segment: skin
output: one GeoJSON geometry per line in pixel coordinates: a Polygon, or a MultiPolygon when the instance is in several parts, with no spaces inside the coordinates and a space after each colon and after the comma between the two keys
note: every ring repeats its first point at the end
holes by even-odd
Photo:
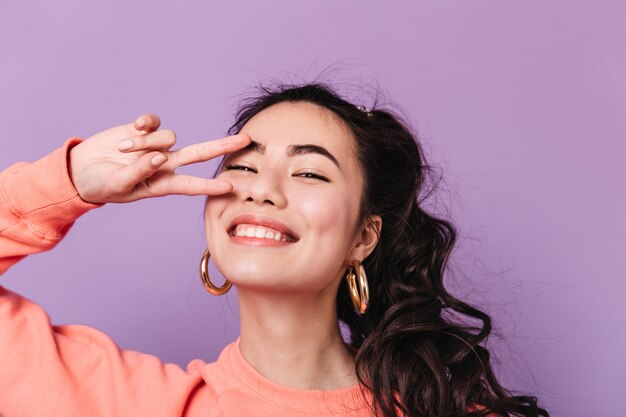
{"type": "Polygon", "coordinates": [[[229,152],[240,149],[248,144],[251,139],[246,135],[237,135],[211,141],[194,144],[174,151],[169,150],[176,142],[176,136],[173,131],[165,129],[159,131],[160,121],[159,116],[147,114],[139,117],[135,122],[108,129],[98,133],[72,148],[68,155],[68,173],[80,197],[85,201],[93,203],[125,203],[145,198],[158,197],[174,194],[185,195],[219,195],[230,191],[232,187],[228,182],[185,175],[175,174],[175,169],[181,166],[206,161],[229,152]]]}
{"type": "Polygon", "coordinates": [[[352,133],[326,109],[310,103],[280,103],[258,113],[241,130],[266,149],[264,153],[248,150],[239,151],[228,155],[217,178],[231,182],[232,192],[208,199],[205,209],[205,223],[208,248],[217,267],[224,276],[238,288],[241,324],[240,349],[247,361],[268,379],[281,385],[298,388],[323,390],[344,388],[357,385],[352,354],[344,344],[339,331],[335,302],[338,287],[352,259],[363,261],[372,251],[377,241],[376,227],[381,228],[381,219],[376,216],[372,222],[357,222],[363,187],[363,179],[354,148],[352,133]],[[252,239],[248,242],[236,242],[228,233],[232,220],[239,215],[252,213],[267,216],[289,227],[300,238],[297,242],[276,247],[259,244],[264,239],[252,239]],[[311,144],[324,147],[336,158],[339,167],[328,158],[316,153],[288,156],[289,146],[311,144]],[[324,175],[329,181],[308,177],[311,173],[324,175]]]}
{"type": "Polygon", "coordinates": [[[327,110],[309,103],[280,103],[262,111],[247,123],[240,134],[172,150],[177,138],[172,130],[161,129],[158,115],[142,115],[133,123],[102,131],[71,149],[68,155],[68,173],[81,198],[90,203],[122,203],[173,194],[210,196],[205,207],[205,225],[208,248],[220,272],[238,288],[241,324],[240,349],[246,360],[264,376],[275,383],[288,387],[322,390],[346,388],[357,384],[352,354],[342,341],[337,321],[335,302],[338,287],[352,260],[363,261],[375,247],[382,220],[377,216],[360,223],[358,216],[363,187],[363,178],[354,149],[355,143],[350,131],[327,110]],[[267,216],[289,227],[298,237],[297,242],[270,246],[252,239],[237,242],[228,233],[228,227],[235,216],[252,213],[267,216]],[[224,168],[215,180],[176,174],[175,169],[180,166],[209,160],[227,154],[224,165],[237,164],[238,168],[224,168]],[[286,156],[290,145],[321,145],[336,158],[340,168],[327,158],[315,153],[286,156]],[[242,149],[250,144],[251,139],[266,147],[264,153],[242,149]],[[312,173],[328,177],[328,182],[311,177],[312,173]]]}

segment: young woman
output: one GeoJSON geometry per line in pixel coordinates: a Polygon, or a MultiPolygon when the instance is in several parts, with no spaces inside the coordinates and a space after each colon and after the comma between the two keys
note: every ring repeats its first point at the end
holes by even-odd
{"type": "Polygon", "coordinates": [[[156,116],[142,116],[137,123],[104,131],[84,141],[74,137],[53,153],[33,164],[17,163],[0,175],[0,273],[28,254],[53,248],[82,213],[108,202],[128,202],[167,194],[209,195],[205,207],[207,249],[201,261],[201,277],[206,289],[219,296],[233,284],[238,288],[241,324],[240,339],[226,347],[215,363],[194,360],[184,370],[147,355],[121,350],[104,334],[84,326],[50,326],[46,314],[36,304],[0,287],[0,416],[148,415],[153,416],[399,416],[549,416],[531,396],[513,396],[499,385],[491,369],[487,349],[480,345],[490,333],[490,317],[447,293],[442,275],[456,238],[453,225],[426,213],[420,206],[428,168],[418,142],[398,117],[382,109],[365,110],[342,99],[325,85],[313,84],[262,89],[260,95],[243,103],[228,138],[171,151],[176,139],[172,131],[160,130],[156,116]],[[225,154],[214,180],[175,175],[175,167],[212,158],[225,154]],[[205,266],[211,257],[228,282],[218,287],[212,282],[205,266]],[[338,322],[349,327],[351,341],[344,343],[338,322]],[[462,322],[463,317],[483,324],[476,328],[462,322]],[[48,181],[41,180],[41,172],[49,173],[48,181]]]}

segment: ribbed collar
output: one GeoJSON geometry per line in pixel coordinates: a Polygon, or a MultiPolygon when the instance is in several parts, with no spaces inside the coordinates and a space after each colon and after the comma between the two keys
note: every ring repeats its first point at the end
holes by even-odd
{"type": "Polygon", "coordinates": [[[269,401],[294,410],[318,412],[322,413],[329,412],[347,412],[351,410],[369,409],[368,399],[372,397],[365,388],[360,385],[338,390],[311,390],[292,388],[279,385],[268,380],[247,362],[239,350],[239,338],[225,348],[225,356],[235,377],[247,387],[262,397],[269,401]]]}

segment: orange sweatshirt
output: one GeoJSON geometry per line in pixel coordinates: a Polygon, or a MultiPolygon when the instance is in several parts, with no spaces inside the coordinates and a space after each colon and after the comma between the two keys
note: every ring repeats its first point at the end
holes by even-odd
{"type": "MultiPolygon", "coordinates": [[[[214,363],[206,363],[200,359],[192,360],[184,370],[175,364],[164,364],[156,357],[138,352],[121,350],[108,336],[93,328],[79,325],[53,326],[45,311],[35,303],[0,286],[0,417],[105,417],[128,416],[138,417],[283,416],[373,416],[360,386],[335,391],[319,391],[288,388],[272,383],[257,372],[241,355],[237,341],[227,346],[214,363]]],[[[17,163],[0,173],[0,274],[27,255],[52,249],[67,233],[78,217],[99,205],[82,202],[70,180],[67,168],[67,151],[82,140],[72,137],[60,148],[34,163],[17,163]]]]}
{"type": "MultiPolygon", "coordinates": [[[[175,364],[164,364],[157,357],[139,352],[121,350],[109,336],[95,329],[80,325],[54,326],[40,305],[0,286],[0,417],[179,417],[316,416],[372,417],[371,394],[359,385],[347,389],[323,391],[288,388],[269,381],[248,364],[240,352],[238,340],[225,347],[215,363],[207,363],[200,359],[192,360],[184,370],[175,364]]],[[[59,149],[33,163],[18,162],[0,173],[0,275],[27,255],[52,249],[66,235],[76,219],[87,211],[102,206],[82,201],[68,176],[66,153],[83,139],[71,138],[59,149]]]]}

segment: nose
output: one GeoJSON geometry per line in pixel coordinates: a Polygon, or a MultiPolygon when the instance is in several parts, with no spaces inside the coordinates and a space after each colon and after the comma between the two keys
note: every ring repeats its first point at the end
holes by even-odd
{"type": "Polygon", "coordinates": [[[244,201],[261,205],[270,205],[279,208],[284,208],[287,204],[287,199],[283,191],[279,180],[270,173],[258,173],[252,177],[243,191],[243,197],[244,201]]]}

